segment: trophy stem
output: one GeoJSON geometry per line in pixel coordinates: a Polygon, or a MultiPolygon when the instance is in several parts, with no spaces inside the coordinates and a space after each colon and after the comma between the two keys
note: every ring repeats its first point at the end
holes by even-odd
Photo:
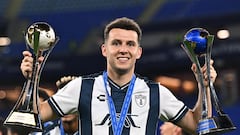
{"type": "Polygon", "coordinates": [[[25,87],[26,95],[25,100],[22,107],[23,110],[30,110],[29,106],[31,99],[31,98],[36,99],[32,97],[35,96],[32,94],[36,91],[32,91],[38,88],[39,78],[39,72],[38,67],[39,69],[39,63],[37,61],[37,57],[35,57],[33,61],[34,61],[33,72],[31,78],[27,80],[27,85],[25,85],[29,87],[25,87]]]}
{"type": "Polygon", "coordinates": [[[211,56],[212,48],[214,37],[215,36],[211,35],[206,39],[208,39],[207,48],[207,52],[205,56],[205,61],[207,66],[208,82],[210,89],[210,91],[213,97],[214,103],[215,108],[218,114],[219,115],[223,115],[224,113],[221,106],[220,106],[218,97],[217,96],[216,91],[214,87],[212,80],[211,82],[211,77],[209,76],[210,74],[210,64],[211,56]]]}
{"type": "Polygon", "coordinates": [[[208,103],[206,91],[206,89],[204,85],[203,79],[203,75],[201,71],[201,67],[199,61],[192,48],[193,45],[194,47],[194,43],[191,43],[187,41],[184,41],[183,45],[181,45],[181,46],[188,56],[192,62],[196,64],[197,70],[198,78],[197,78],[200,84],[199,88],[202,93],[203,97],[202,95],[202,116],[201,114],[202,119],[207,118],[209,116],[208,103]]]}
{"type": "Polygon", "coordinates": [[[209,110],[208,105],[209,107],[207,99],[207,94],[206,87],[204,85],[203,78],[204,78],[202,73],[201,70],[200,64],[198,60],[197,60],[195,64],[197,65],[197,68],[198,80],[200,84],[200,88],[202,92],[202,105],[203,103],[202,107],[203,105],[202,112],[202,119],[209,117],[209,112],[208,108],[209,110]]]}
{"type": "Polygon", "coordinates": [[[39,76],[41,76],[42,71],[47,59],[48,59],[49,56],[55,46],[55,43],[56,45],[59,40],[59,37],[56,37],[56,39],[54,43],[53,44],[46,53],[45,53],[43,62],[41,64],[39,71],[39,76]]]}
{"type": "Polygon", "coordinates": [[[37,91],[38,81],[37,76],[30,79],[28,79],[25,83],[19,98],[17,101],[17,102],[12,110],[4,122],[4,125],[12,128],[21,129],[25,129],[23,130],[27,132],[36,131],[42,131],[42,126],[39,113],[38,106],[38,100],[37,91]],[[31,81],[33,81],[34,79],[35,83],[31,81]]]}

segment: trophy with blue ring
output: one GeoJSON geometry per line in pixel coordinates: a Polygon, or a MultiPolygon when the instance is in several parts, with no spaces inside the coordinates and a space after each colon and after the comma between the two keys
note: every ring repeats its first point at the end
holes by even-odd
{"type": "Polygon", "coordinates": [[[202,105],[202,109],[201,118],[198,124],[197,133],[200,135],[208,135],[212,134],[216,135],[231,131],[236,129],[229,116],[225,113],[224,112],[221,106],[218,98],[212,81],[211,82],[210,71],[210,66],[211,54],[214,37],[214,35],[210,35],[208,31],[206,29],[200,28],[191,28],[184,36],[184,40],[182,45],[181,46],[183,49],[187,54],[191,61],[196,64],[197,68],[198,79],[200,84],[200,90],[203,94],[202,105]],[[207,78],[211,96],[211,101],[208,101],[206,88],[204,85],[204,79],[203,75],[201,71],[200,57],[204,57],[204,63],[206,64],[207,68],[207,78]],[[217,113],[217,116],[212,116],[212,102],[214,106],[217,113]]]}

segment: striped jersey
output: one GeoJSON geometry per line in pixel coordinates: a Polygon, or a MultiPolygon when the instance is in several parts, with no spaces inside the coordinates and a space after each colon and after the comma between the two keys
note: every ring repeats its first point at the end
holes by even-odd
{"type": "MultiPolygon", "coordinates": [[[[48,102],[54,111],[60,116],[64,116],[66,114],[79,112],[79,134],[84,135],[113,135],[112,127],[111,118],[109,110],[107,94],[105,87],[102,73],[98,73],[90,75],[79,77],[75,79],[70,82],[49,99],[48,102]]],[[[123,127],[122,135],[153,135],[160,131],[157,130],[158,124],[158,120],[177,122],[179,120],[185,115],[188,110],[184,103],[180,101],[165,87],[159,84],[142,77],[138,75],[137,76],[134,87],[129,108],[124,122],[123,127]]],[[[119,118],[122,106],[126,93],[128,89],[129,83],[121,87],[108,78],[108,84],[107,82],[108,91],[114,102],[117,118],[119,118]]]]}

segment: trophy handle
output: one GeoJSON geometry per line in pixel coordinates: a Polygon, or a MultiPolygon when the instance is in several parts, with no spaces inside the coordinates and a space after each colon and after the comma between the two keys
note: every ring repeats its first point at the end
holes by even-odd
{"type": "Polygon", "coordinates": [[[40,66],[39,72],[39,76],[41,76],[42,71],[47,59],[48,59],[49,54],[50,54],[55,46],[59,40],[61,38],[57,37],[56,38],[56,39],[54,43],[53,44],[45,54],[44,57],[44,59],[40,66]]]}
{"type": "Polygon", "coordinates": [[[209,35],[207,38],[208,42],[207,43],[207,52],[205,56],[205,61],[207,66],[208,82],[210,89],[210,91],[213,97],[214,103],[215,108],[218,114],[218,115],[223,116],[221,115],[225,114],[222,109],[221,105],[218,103],[220,103],[216,93],[216,91],[214,87],[212,80],[211,82],[211,77],[209,76],[210,74],[210,64],[211,56],[212,48],[214,37],[213,35],[209,35]]]}
{"type": "Polygon", "coordinates": [[[211,79],[210,72],[210,66],[211,54],[214,37],[213,35],[209,35],[207,38],[207,51],[205,57],[205,63],[207,66],[207,71],[208,77],[207,75],[208,83],[210,88],[210,92],[213,98],[212,98],[214,105],[215,109],[217,112],[218,116],[216,116],[209,118],[201,120],[199,126],[199,131],[200,135],[211,134],[220,134],[233,130],[237,129],[236,128],[232,122],[232,121],[228,115],[224,113],[217,96],[213,83],[211,79]],[[209,126],[205,129],[203,129],[205,124],[209,126]]]}
{"type": "MultiPolygon", "coordinates": [[[[34,93],[36,92],[31,90],[35,90],[37,87],[39,83],[39,72],[38,68],[39,64],[38,62],[34,64],[33,69],[33,73],[31,78],[28,78],[25,84],[26,87],[23,88],[23,91],[27,92],[26,93],[25,99],[23,99],[24,101],[21,109],[24,110],[28,111],[30,109],[29,107],[30,101],[32,97],[32,93],[34,93]]],[[[35,58],[34,61],[36,61],[35,58]]]]}
{"type": "MultiPolygon", "coordinates": [[[[47,62],[48,57],[55,46],[59,40],[59,36],[58,38],[57,36],[55,41],[51,46],[46,52],[44,55],[44,58],[41,64],[38,62],[38,58],[44,53],[41,51],[34,51],[34,58],[33,62],[36,64],[33,66],[33,70],[32,77],[30,83],[36,82],[34,83],[34,87],[37,87],[35,88],[34,89],[34,90],[38,88],[41,74],[44,66],[45,66],[46,60],[47,62]]],[[[26,96],[29,97],[26,101],[26,105],[29,105],[30,101],[30,99],[32,97],[26,96]]],[[[35,91],[34,94],[37,94],[37,95],[33,95],[36,97],[37,100],[39,96],[38,96],[38,89],[36,93],[35,91]]],[[[27,95],[31,95],[32,93],[32,91],[28,91],[27,95]]],[[[39,110],[38,106],[37,106],[35,111],[38,112],[39,112],[39,110]]],[[[35,101],[32,102],[36,102],[37,105],[39,100],[35,101]]],[[[36,42],[39,42],[39,38],[36,42]]],[[[28,82],[27,85],[29,82],[28,80],[28,82]]]]}
{"type": "Polygon", "coordinates": [[[202,119],[209,117],[210,117],[211,114],[208,112],[211,111],[208,107],[208,103],[207,96],[206,92],[207,92],[205,87],[204,84],[203,80],[203,75],[201,71],[201,67],[199,61],[192,48],[192,45],[193,47],[195,43],[187,41],[184,41],[184,42],[181,46],[188,56],[192,62],[196,64],[197,70],[198,78],[197,78],[200,84],[200,91],[201,91],[203,95],[202,100],[202,105],[203,109],[202,114],[202,119]]]}

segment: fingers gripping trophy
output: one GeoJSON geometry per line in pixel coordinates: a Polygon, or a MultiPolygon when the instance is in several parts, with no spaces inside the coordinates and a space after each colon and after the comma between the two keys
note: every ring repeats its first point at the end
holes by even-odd
{"type": "Polygon", "coordinates": [[[202,28],[192,28],[185,34],[184,39],[182,46],[182,47],[187,54],[191,61],[196,64],[197,68],[198,79],[200,83],[200,90],[203,94],[202,105],[202,114],[201,119],[198,124],[198,128],[197,130],[198,134],[202,135],[209,134],[220,134],[236,129],[231,120],[227,114],[223,112],[222,107],[220,106],[218,98],[210,76],[210,66],[211,54],[214,37],[213,35],[210,35],[208,31],[202,28]],[[218,116],[214,116],[212,117],[211,111],[208,110],[209,107],[212,107],[211,102],[207,102],[207,93],[206,88],[204,85],[204,79],[203,75],[201,71],[201,66],[198,57],[204,57],[204,60],[207,67],[207,75],[208,85],[210,89],[211,99],[215,107],[218,116]]]}
{"type": "Polygon", "coordinates": [[[26,42],[26,46],[27,50],[31,51],[33,55],[33,64],[32,75],[28,74],[27,78],[26,79],[21,93],[15,105],[4,122],[4,125],[8,127],[25,129],[25,131],[30,131],[28,132],[37,131],[42,131],[42,124],[40,118],[38,102],[38,98],[39,98],[38,94],[39,82],[41,73],[47,59],[50,53],[60,38],[56,37],[55,33],[53,29],[48,23],[42,22],[37,22],[28,27],[27,31],[24,35],[26,42]],[[38,62],[38,58],[43,55],[44,55],[44,60],[40,63],[38,62]]]}

